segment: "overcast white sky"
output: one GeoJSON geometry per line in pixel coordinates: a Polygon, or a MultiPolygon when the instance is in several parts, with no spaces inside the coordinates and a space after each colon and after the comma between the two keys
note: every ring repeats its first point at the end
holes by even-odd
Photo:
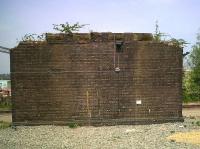
{"type": "MultiPolygon", "coordinates": [[[[80,31],[83,32],[87,32],[91,30],[99,32],[107,31],[114,32],[148,32],[153,33],[155,29],[155,21],[158,20],[161,32],[167,33],[176,38],[182,38],[191,43],[184,51],[189,51],[191,45],[195,43],[196,34],[200,26],[200,0],[0,0],[0,45],[11,48],[17,45],[17,39],[19,40],[27,33],[35,33],[39,34],[45,32],[53,32],[52,28],[52,24],[57,24],[67,22],[74,23],[79,22],[82,24],[91,24],[80,31]]],[[[9,62],[9,55],[0,53],[0,73],[10,73],[9,62]]]]}

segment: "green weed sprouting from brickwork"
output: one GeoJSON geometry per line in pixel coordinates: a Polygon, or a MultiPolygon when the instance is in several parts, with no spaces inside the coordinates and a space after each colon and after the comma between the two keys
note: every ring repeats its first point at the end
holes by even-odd
{"type": "Polygon", "coordinates": [[[41,35],[29,33],[30,34],[25,34],[22,38],[21,40],[25,42],[29,42],[38,41],[44,41],[45,39],[45,33],[41,34],[41,35]]]}

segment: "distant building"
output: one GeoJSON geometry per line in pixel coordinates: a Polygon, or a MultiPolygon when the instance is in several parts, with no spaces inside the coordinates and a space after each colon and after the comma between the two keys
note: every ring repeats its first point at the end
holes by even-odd
{"type": "Polygon", "coordinates": [[[0,80],[0,89],[10,89],[11,87],[11,81],[9,80],[0,80]]]}
{"type": "Polygon", "coordinates": [[[7,96],[9,95],[10,97],[11,93],[11,81],[9,80],[0,80],[0,95],[7,96]]]}

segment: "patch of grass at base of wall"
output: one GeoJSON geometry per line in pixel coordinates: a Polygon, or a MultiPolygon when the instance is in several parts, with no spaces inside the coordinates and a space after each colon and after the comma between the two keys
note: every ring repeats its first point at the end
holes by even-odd
{"type": "Polygon", "coordinates": [[[0,97],[0,109],[11,110],[12,108],[11,99],[10,95],[9,97],[0,97]]]}
{"type": "Polygon", "coordinates": [[[0,129],[4,129],[7,128],[11,126],[11,123],[2,121],[0,121],[0,129]]]}
{"type": "Polygon", "coordinates": [[[77,128],[78,126],[78,124],[76,123],[70,123],[68,124],[69,128],[77,128]]]}
{"type": "Polygon", "coordinates": [[[10,103],[0,103],[0,109],[2,109],[11,110],[12,108],[12,104],[10,103]]]}

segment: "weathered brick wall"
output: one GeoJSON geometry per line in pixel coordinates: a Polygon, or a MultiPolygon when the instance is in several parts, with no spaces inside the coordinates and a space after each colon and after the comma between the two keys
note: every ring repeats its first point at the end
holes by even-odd
{"type": "Polygon", "coordinates": [[[71,122],[75,122],[84,125],[103,125],[147,123],[171,121],[177,121],[182,120],[182,106],[181,102],[182,94],[181,86],[182,78],[182,49],[164,43],[159,43],[153,42],[151,34],[136,34],[128,33],[124,34],[102,33],[93,33],[91,34],[75,34],[71,35],[61,34],[47,34],[47,41],[35,43],[27,42],[20,43],[16,48],[11,51],[11,71],[12,87],[13,109],[13,124],[66,124],[71,122]],[[120,40],[124,42],[123,48],[123,52],[117,54],[115,42],[120,40]],[[119,66],[121,72],[115,72],[115,68],[119,66]],[[135,100],[141,100],[141,104],[137,105],[135,100]]]}

